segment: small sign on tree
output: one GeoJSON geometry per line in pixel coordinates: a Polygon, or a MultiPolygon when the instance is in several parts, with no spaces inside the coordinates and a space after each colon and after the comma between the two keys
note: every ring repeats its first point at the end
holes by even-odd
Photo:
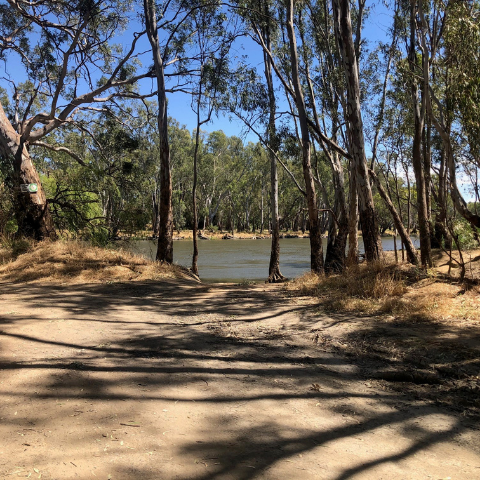
{"type": "Polygon", "coordinates": [[[31,183],[29,184],[21,184],[20,186],[21,192],[26,193],[31,193],[31,194],[39,192],[38,191],[38,185],[35,183],[31,183]]]}

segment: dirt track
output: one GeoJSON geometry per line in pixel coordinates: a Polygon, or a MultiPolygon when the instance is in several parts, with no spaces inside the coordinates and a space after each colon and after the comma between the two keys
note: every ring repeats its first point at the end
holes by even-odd
{"type": "MultiPolygon", "coordinates": [[[[367,380],[352,360],[327,352],[313,342],[314,332],[337,320],[312,313],[311,306],[285,298],[279,286],[206,286],[175,282],[72,285],[0,284],[0,393],[0,478],[85,479],[236,479],[332,479],[480,479],[480,434],[474,421],[385,388],[382,383],[367,380]]],[[[348,317],[337,319],[348,324],[348,317]]]]}

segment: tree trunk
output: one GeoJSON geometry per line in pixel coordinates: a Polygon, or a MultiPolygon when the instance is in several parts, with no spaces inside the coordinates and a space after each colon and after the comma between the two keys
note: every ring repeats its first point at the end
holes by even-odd
{"type": "Polygon", "coordinates": [[[158,245],[156,259],[163,262],[173,263],[173,221],[172,198],[172,189],[170,159],[170,153],[168,137],[168,126],[167,105],[163,64],[158,36],[155,6],[153,0],[144,0],[144,9],[147,34],[151,45],[157,83],[158,117],[157,119],[160,145],[160,203],[159,201],[160,219],[158,245]]]}
{"type": "Polygon", "coordinates": [[[325,262],[325,271],[328,273],[339,273],[343,271],[345,267],[345,252],[348,235],[348,218],[342,216],[339,220],[336,235],[329,236],[327,246],[325,262]]]}
{"type": "Polygon", "coordinates": [[[57,238],[49,206],[37,171],[33,163],[26,146],[13,128],[0,103],[0,155],[6,160],[12,162],[14,168],[15,194],[15,208],[19,234],[39,240],[57,238]],[[19,185],[37,184],[37,192],[33,193],[22,192],[19,185]]]}
{"type": "Polygon", "coordinates": [[[393,237],[394,243],[394,249],[395,263],[398,264],[398,259],[397,242],[397,238],[396,231],[395,229],[393,237]]]}
{"type": "Polygon", "coordinates": [[[347,106],[346,119],[348,123],[349,146],[353,161],[353,170],[355,178],[359,204],[359,214],[363,236],[365,254],[368,261],[379,259],[382,251],[382,247],[376,220],[372,193],[369,179],[366,159],[362,117],[360,103],[360,88],[358,66],[353,39],[349,0],[333,0],[336,37],[342,53],[342,57],[347,88],[347,106]]]}
{"type": "Polygon", "coordinates": [[[156,192],[153,192],[152,195],[152,227],[153,235],[154,237],[158,237],[159,233],[159,205],[157,199],[156,192]]]}
{"type": "MultiPolygon", "coordinates": [[[[399,186],[397,170],[397,158],[396,156],[394,160],[395,166],[395,175],[394,173],[395,181],[395,192],[396,200],[398,208],[398,212],[402,223],[403,225],[403,217],[401,201],[399,189],[399,186]]],[[[405,253],[404,244],[402,240],[401,241],[402,262],[405,261],[405,253]]],[[[408,236],[409,235],[409,231],[408,226],[406,230],[408,236]]]]}
{"type": "MultiPolygon", "coordinates": [[[[426,37],[428,29],[423,10],[423,6],[420,1],[418,4],[418,13],[421,24],[421,28],[417,29],[423,52],[423,86],[425,103],[429,116],[442,140],[445,152],[450,181],[451,197],[456,210],[468,221],[473,228],[480,228],[480,216],[470,211],[468,206],[458,188],[456,180],[456,168],[450,136],[450,127],[449,123],[445,121],[440,111],[440,121],[436,116],[432,107],[432,96],[435,100],[435,103],[442,109],[434,94],[430,91],[429,78],[429,52],[426,42],[426,37]]],[[[411,0],[411,45],[413,45],[415,32],[415,1],[411,0]]],[[[446,104],[450,103],[447,97],[446,104]]],[[[448,85],[448,76],[446,82],[448,85]]]]}
{"type": "MultiPolygon", "coordinates": [[[[432,267],[431,244],[428,213],[426,184],[423,158],[422,151],[422,139],[425,122],[425,113],[426,109],[425,92],[421,102],[419,96],[419,91],[416,78],[417,71],[416,66],[417,58],[415,44],[416,46],[415,34],[416,30],[415,13],[415,1],[412,0],[410,12],[410,37],[409,60],[411,75],[411,91],[414,113],[414,134],[412,150],[412,162],[416,180],[417,200],[418,218],[420,238],[421,263],[423,267],[432,267]]],[[[424,57],[424,62],[427,61],[424,57]]]]}
{"type": "MultiPolygon", "coordinates": [[[[285,278],[280,271],[279,263],[280,255],[280,245],[279,241],[280,237],[279,224],[278,190],[278,176],[276,159],[272,151],[270,154],[271,178],[271,199],[272,221],[272,235],[271,250],[268,281],[272,283],[283,281],[285,278]]],[[[272,125],[272,120],[275,121],[274,116],[270,115],[269,130],[272,125]]],[[[273,130],[275,126],[273,122],[273,130]]]]}
{"type": "MultiPolygon", "coordinates": [[[[345,266],[345,253],[348,231],[348,219],[344,189],[344,181],[343,168],[337,151],[330,152],[323,141],[319,139],[320,145],[322,146],[324,153],[327,157],[331,168],[335,197],[333,210],[330,214],[328,226],[328,237],[324,268],[326,272],[340,272],[344,270],[345,266]]],[[[314,121],[318,131],[321,131],[320,122],[316,106],[315,96],[310,74],[309,62],[304,35],[303,24],[300,17],[300,23],[299,27],[303,50],[304,63],[308,89],[309,99],[314,118],[314,121]]],[[[320,179],[317,168],[316,180],[319,184],[322,191],[324,203],[324,208],[328,209],[328,196],[325,188],[320,179]]],[[[332,140],[337,143],[336,133],[338,126],[338,118],[336,109],[333,114],[332,129],[333,135],[332,140]]],[[[335,106],[335,98],[331,103],[335,106]]]]}
{"type": "Polygon", "coordinates": [[[388,193],[383,187],[374,171],[370,170],[370,175],[374,181],[376,185],[378,191],[381,197],[384,201],[389,211],[392,216],[396,229],[400,235],[402,241],[406,248],[407,253],[408,261],[414,265],[418,265],[418,260],[414,246],[411,240],[395,207],[392,202],[388,193]]]}
{"type": "MultiPolygon", "coordinates": [[[[270,146],[269,154],[270,164],[270,173],[271,191],[270,195],[272,226],[272,235],[268,282],[272,283],[284,281],[285,277],[281,273],[279,264],[280,260],[280,243],[278,189],[278,179],[277,162],[274,152],[276,149],[275,141],[276,133],[275,120],[276,106],[274,89],[272,75],[272,67],[270,58],[264,50],[264,68],[267,84],[269,103],[269,120],[267,130],[267,141],[270,146]]],[[[270,28],[268,22],[262,32],[268,49],[271,50],[270,28]]],[[[262,191],[262,222],[261,231],[263,231],[263,188],[262,191]]],[[[268,15],[268,7],[265,1],[265,10],[268,15]]]]}
{"type": "Polygon", "coordinates": [[[199,275],[198,268],[198,242],[197,235],[198,225],[197,202],[196,194],[197,182],[197,174],[198,152],[199,145],[200,123],[200,110],[201,88],[201,83],[200,81],[199,93],[197,105],[197,125],[195,143],[193,173],[192,198],[193,218],[193,226],[192,230],[193,238],[192,271],[197,277],[199,275]]]}
{"type": "Polygon", "coordinates": [[[412,86],[412,94],[414,99],[415,117],[415,128],[412,151],[412,162],[415,175],[417,195],[417,204],[419,228],[421,260],[422,266],[427,267],[432,267],[430,232],[428,220],[428,212],[426,198],[426,186],[422,158],[422,148],[421,144],[422,138],[422,124],[423,122],[419,114],[418,95],[417,86],[412,86]]]}
{"type": "Polygon", "coordinates": [[[307,196],[307,203],[309,215],[310,233],[311,261],[311,269],[314,273],[321,274],[324,272],[324,267],[323,250],[316,195],[312,171],[310,155],[311,144],[304,99],[298,68],[298,58],[295,34],[293,20],[293,0],[289,0],[288,6],[287,30],[289,41],[292,82],[294,86],[296,106],[297,108],[301,132],[302,156],[303,171],[307,196]]]}
{"type": "Polygon", "coordinates": [[[331,154],[333,162],[331,163],[335,193],[335,203],[334,210],[337,214],[337,219],[332,215],[329,228],[329,234],[325,262],[325,272],[340,272],[344,270],[345,264],[345,253],[349,228],[348,225],[349,224],[345,199],[343,169],[337,153],[334,152],[331,154]]]}
{"type": "Polygon", "coordinates": [[[260,210],[260,235],[264,234],[263,233],[264,227],[264,189],[262,185],[261,197],[260,210]]]}
{"type": "Polygon", "coordinates": [[[432,186],[431,172],[432,166],[432,154],[431,147],[432,135],[431,120],[427,117],[427,121],[424,130],[424,169],[425,175],[426,197],[427,216],[429,225],[431,228],[432,220],[431,206],[432,186]]]}
{"type": "Polygon", "coordinates": [[[441,159],[438,184],[438,199],[437,197],[438,212],[435,218],[435,237],[438,247],[444,246],[448,250],[451,246],[451,242],[452,240],[447,227],[447,167],[445,146],[442,146],[441,153],[441,159]]]}
{"type": "Polygon", "coordinates": [[[347,264],[350,266],[356,265],[358,261],[359,250],[358,245],[358,199],[355,176],[352,170],[353,168],[353,161],[351,161],[349,179],[349,207],[348,230],[348,245],[347,264]]]}

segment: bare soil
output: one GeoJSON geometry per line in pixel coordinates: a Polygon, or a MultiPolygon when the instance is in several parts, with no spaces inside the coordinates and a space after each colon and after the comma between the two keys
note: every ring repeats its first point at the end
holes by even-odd
{"type": "MultiPolygon", "coordinates": [[[[480,479],[480,432],[474,404],[458,405],[454,391],[445,403],[430,393],[452,379],[437,372],[429,362],[414,370],[411,357],[399,353],[392,370],[392,357],[362,346],[361,339],[402,337],[408,339],[412,358],[426,351],[447,352],[469,348],[472,368],[478,368],[479,326],[462,329],[447,323],[400,323],[384,317],[359,317],[351,314],[325,313],[318,298],[299,297],[277,285],[204,285],[175,278],[152,281],[93,283],[42,282],[16,283],[5,277],[0,282],[0,478],[85,479],[179,479],[183,480],[316,479],[342,480],[349,479],[480,479]],[[423,378],[412,376],[415,370],[425,371],[423,378]],[[397,376],[403,365],[405,376],[397,376]]],[[[382,340],[376,347],[388,350],[393,346],[382,340]]],[[[468,389],[478,388],[479,372],[468,389]]]]}

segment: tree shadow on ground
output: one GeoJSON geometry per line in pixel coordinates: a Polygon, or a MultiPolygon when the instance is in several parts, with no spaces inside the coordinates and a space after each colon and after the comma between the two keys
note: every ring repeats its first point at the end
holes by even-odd
{"type": "MultiPolygon", "coordinates": [[[[102,314],[110,314],[116,310],[129,307],[140,308],[156,314],[160,313],[180,317],[185,316],[192,317],[199,313],[203,315],[221,310],[224,316],[234,316],[245,312],[250,306],[255,307],[255,314],[264,313],[267,318],[273,307],[279,304],[279,298],[266,289],[262,292],[254,286],[240,288],[234,285],[224,285],[219,288],[212,285],[198,285],[187,281],[165,280],[160,283],[155,281],[109,284],[100,284],[60,286],[54,285],[46,287],[38,284],[9,285],[9,292],[20,297],[28,297],[30,302],[37,307],[55,305],[75,315],[90,315],[95,314],[97,321],[101,321],[102,314]],[[213,291],[220,292],[215,297],[208,294],[213,291]]],[[[288,300],[284,299],[282,303],[288,306],[288,300]]]]}
{"type": "MultiPolygon", "coordinates": [[[[364,353],[347,358],[310,341],[319,326],[319,317],[309,314],[311,306],[292,305],[289,299],[259,287],[193,286],[171,282],[127,284],[52,287],[16,285],[8,287],[8,294],[22,299],[30,314],[2,315],[0,339],[20,344],[22,354],[13,359],[4,352],[1,367],[5,375],[33,371],[43,372],[46,380],[32,392],[28,389],[8,393],[24,402],[63,400],[85,401],[94,406],[103,402],[128,406],[130,418],[140,414],[145,402],[169,402],[181,405],[208,405],[208,419],[202,423],[202,440],[190,439],[177,443],[177,457],[203,462],[206,468],[193,474],[174,477],[181,479],[213,480],[227,478],[242,480],[260,478],[272,468],[285,464],[285,472],[296,473],[285,462],[295,461],[292,468],[298,465],[300,455],[316,454],[319,463],[332,461],[322,449],[342,440],[353,441],[360,436],[395,427],[408,440],[389,453],[381,452],[362,462],[352,459],[325,478],[345,480],[383,465],[411,458],[417,453],[458,436],[471,426],[451,413],[443,412],[448,421],[441,429],[432,429],[424,419],[439,412],[426,403],[414,403],[401,392],[373,390],[364,386],[364,368],[370,357],[364,353]],[[44,324],[46,308],[61,311],[68,321],[91,328],[98,323],[110,326],[109,337],[95,345],[76,336],[67,341],[45,336],[37,336],[22,329],[24,325],[44,324]],[[261,411],[265,403],[287,416],[291,411],[284,405],[306,407],[304,402],[321,404],[333,418],[343,417],[342,423],[293,425],[280,415],[276,417],[261,411]],[[258,421],[246,423],[246,417],[231,411],[232,406],[240,405],[251,414],[258,413],[258,421]],[[189,395],[182,395],[178,388],[193,386],[189,395]],[[39,345],[47,349],[36,356],[30,353],[39,345]],[[355,404],[356,399],[364,401],[361,407],[355,404]]],[[[160,477],[149,468],[128,466],[125,461],[116,468],[119,477],[151,479],[160,477]]],[[[381,332],[382,324],[373,322],[360,333],[365,336],[381,332]]],[[[445,332],[433,328],[429,336],[433,346],[435,335],[440,339],[445,332]]],[[[41,423],[38,412],[30,412],[30,422],[41,423]]],[[[4,425],[18,426],[18,419],[4,419],[4,425]]],[[[328,322],[347,322],[347,317],[324,320],[328,322]]],[[[309,477],[302,474],[302,478],[322,478],[315,472],[309,477]]],[[[308,414],[315,418],[316,412],[309,407],[308,414]]],[[[70,410],[64,414],[66,422],[71,415],[70,410]]]]}
{"type": "MultiPolygon", "coordinates": [[[[255,478],[263,472],[279,461],[296,457],[312,450],[321,452],[320,448],[340,439],[358,436],[368,432],[374,431],[386,425],[393,425],[397,423],[408,423],[409,417],[402,412],[394,412],[365,419],[360,425],[333,428],[322,432],[305,432],[300,429],[284,431],[271,424],[257,426],[241,431],[233,441],[227,442],[221,439],[199,444],[188,445],[184,449],[184,453],[205,459],[214,458],[219,460],[219,464],[213,472],[208,472],[196,478],[204,480],[210,480],[222,478],[233,478],[241,480],[249,480],[255,478]]],[[[402,460],[436,443],[447,441],[459,432],[459,423],[449,430],[440,432],[417,431],[416,439],[409,448],[400,449],[394,454],[380,457],[365,463],[345,469],[339,475],[328,477],[337,480],[346,480],[361,472],[366,472],[377,465],[402,460]]],[[[428,412],[421,409],[415,413],[415,417],[421,418],[422,414],[428,412]]],[[[329,458],[324,455],[318,460],[328,465],[329,458]]]]}
{"type": "Polygon", "coordinates": [[[320,348],[345,355],[361,367],[365,377],[387,380],[392,388],[411,393],[420,398],[428,399],[468,415],[480,416],[480,401],[478,397],[480,390],[480,327],[465,327],[426,318],[418,319],[413,322],[409,319],[397,319],[393,320],[389,317],[370,316],[359,319],[345,318],[349,325],[349,330],[334,329],[343,320],[321,321],[311,329],[320,348]]]}

